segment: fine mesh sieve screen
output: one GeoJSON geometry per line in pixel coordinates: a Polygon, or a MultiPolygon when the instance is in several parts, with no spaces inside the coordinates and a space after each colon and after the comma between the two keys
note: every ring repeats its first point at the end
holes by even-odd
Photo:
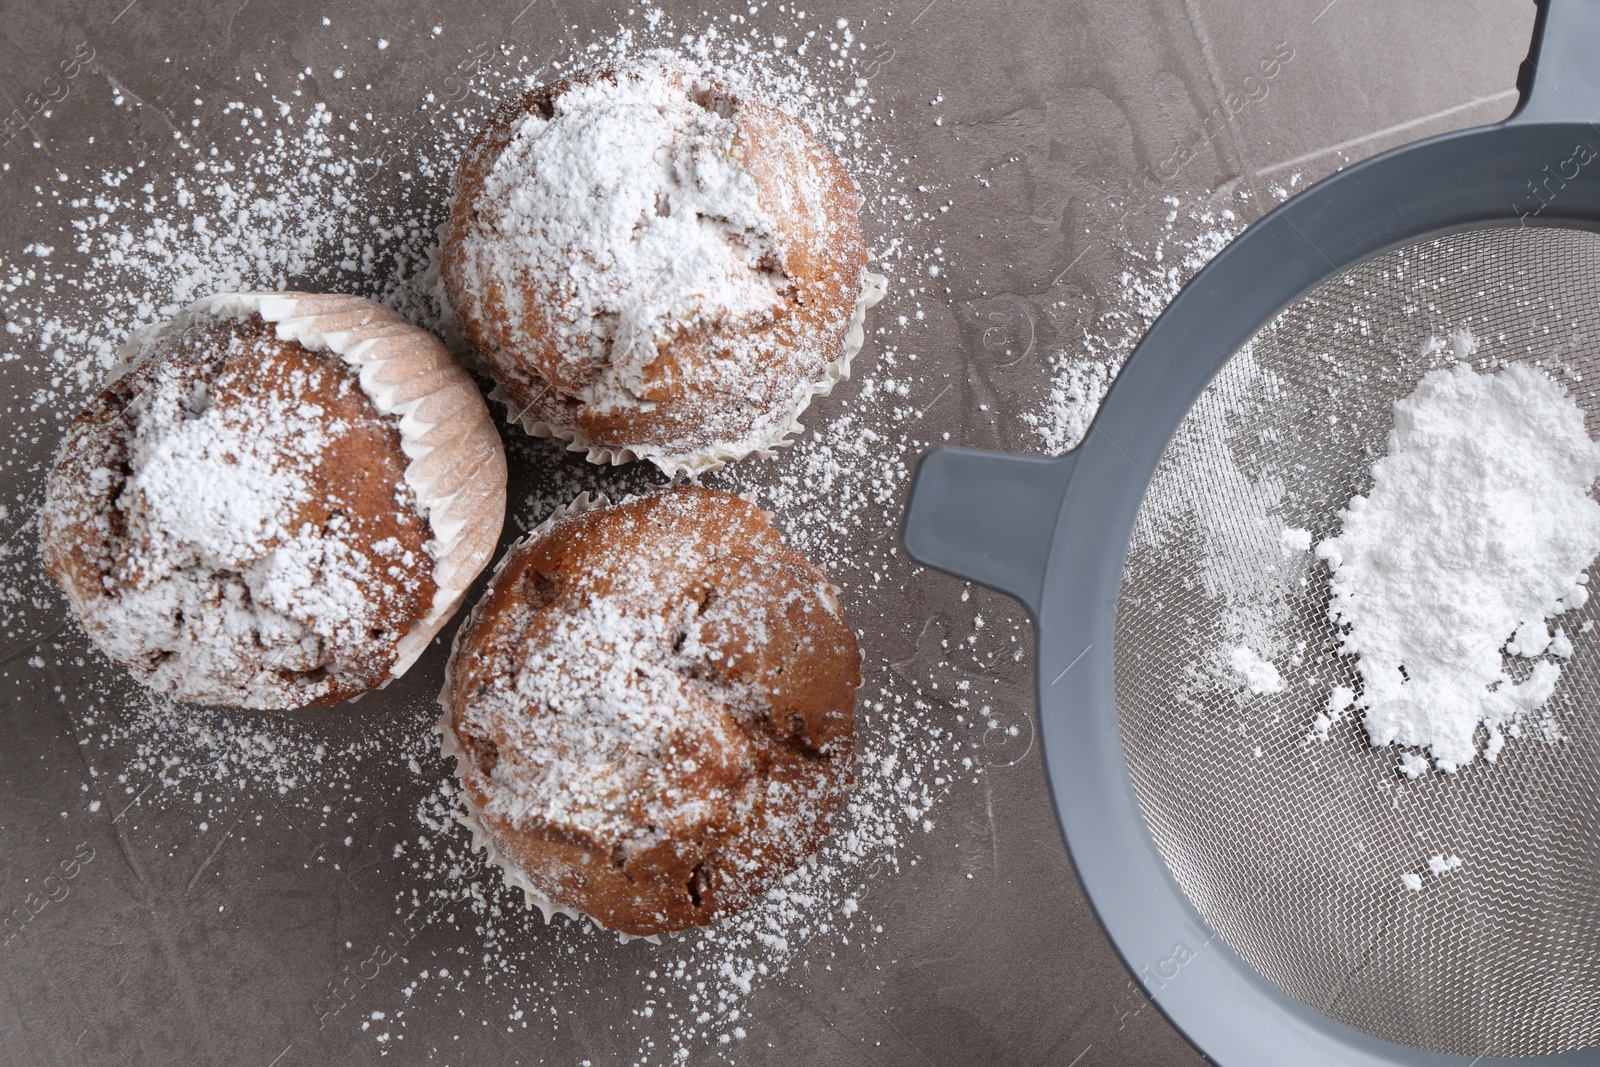
{"type": "MultiPolygon", "coordinates": [[[[1498,1056],[1553,1054],[1600,1043],[1600,629],[1580,635],[1547,709],[1566,739],[1550,744],[1537,720],[1508,742],[1494,766],[1478,760],[1452,777],[1432,770],[1413,782],[1397,773],[1397,748],[1372,749],[1356,715],[1334,724],[1328,741],[1307,740],[1334,684],[1360,689],[1354,658],[1338,655],[1325,566],[1311,553],[1282,547],[1284,528],[1309,528],[1314,543],[1337,532],[1339,509],[1370,486],[1370,464],[1385,452],[1393,401],[1410,393],[1424,372],[1456,362],[1450,336],[1465,326],[1479,343],[1474,366],[1528,360],[1565,384],[1586,411],[1589,435],[1600,436],[1600,234],[1529,226],[1462,233],[1398,249],[1337,275],[1284,312],[1231,360],[1187,417],[1161,461],[1140,511],[1122,579],[1114,654],[1118,717],[1129,773],[1153,837],[1181,887],[1222,939],[1268,979],[1313,1008],[1378,1037],[1438,1052],[1498,1056]],[[1242,644],[1277,664],[1286,685],[1277,695],[1252,695],[1227,667],[1228,651],[1242,644]],[[1435,855],[1462,857],[1460,868],[1435,877],[1427,863],[1435,855]],[[1421,875],[1421,892],[1401,884],[1405,873],[1421,875]]],[[[1600,612],[1597,598],[1558,619],[1569,635],[1600,612]]],[[[1531,667],[1523,659],[1507,666],[1520,679],[1531,667]]]]}

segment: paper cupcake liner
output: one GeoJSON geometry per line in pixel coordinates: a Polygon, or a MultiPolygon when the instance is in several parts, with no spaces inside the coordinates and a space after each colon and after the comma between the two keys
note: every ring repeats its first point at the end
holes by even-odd
{"type": "MultiPolygon", "coordinates": [[[[539,910],[548,925],[557,914],[578,922],[586,920],[599,930],[610,930],[594,916],[550,899],[534,885],[520,866],[497,846],[491,834],[473,808],[468,797],[463,795],[453,817],[471,833],[471,850],[484,852],[486,863],[499,869],[507,886],[522,890],[527,908],[539,910]]],[[[459,769],[467,762],[468,756],[453,731],[449,697],[454,686],[453,667],[461,637],[478,619],[487,600],[486,595],[472,610],[456,633],[438,700],[442,713],[436,727],[440,740],[440,752],[459,769]]],[[[586,491],[568,504],[559,507],[545,520],[510,545],[494,568],[490,584],[497,582],[507,562],[516,551],[545,533],[561,518],[608,506],[610,501],[604,494],[592,495],[586,491]]],[[[640,936],[614,931],[623,944],[636,939],[660,945],[661,935],[640,936]]]]}
{"type": "MultiPolygon", "coordinates": [[[[682,475],[694,478],[752,455],[770,459],[777,449],[792,444],[791,436],[805,431],[798,419],[815,397],[829,395],[837,383],[850,378],[852,361],[865,343],[864,323],[867,309],[877,304],[886,295],[887,277],[863,270],[861,292],[854,305],[839,356],[827,366],[819,379],[800,384],[769,426],[740,441],[715,445],[705,449],[680,453],[663,446],[640,445],[623,447],[599,444],[589,439],[581,427],[554,423],[535,417],[508,395],[497,380],[488,397],[506,408],[507,418],[531,435],[565,441],[568,451],[583,452],[587,460],[598,465],[619,465],[646,458],[671,477],[682,475]]],[[[436,281],[433,290],[441,306],[441,329],[456,352],[476,369],[492,378],[494,373],[477,359],[463,335],[442,284],[436,281]]],[[[439,277],[437,252],[430,250],[430,274],[439,277]]],[[[441,241],[448,227],[440,226],[441,241]]]]}
{"type": "Polygon", "coordinates": [[[566,441],[568,451],[584,451],[587,461],[601,465],[619,465],[646,458],[671,477],[682,475],[693,478],[753,455],[769,459],[777,449],[792,444],[791,436],[805,431],[798,419],[815,397],[829,395],[837,383],[850,377],[852,360],[865,344],[864,325],[866,310],[880,301],[886,293],[887,277],[864,270],[862,280],[862,291],[855,302],[839,356],[825,368],[823,375],[816,381],[802,383],[768,428],[737,442],[716,445],[682,454],[663,447],[644,445],[621,447],[592,443],[580,427],[556,424],[536,418],[524,410],[518,415],[518,406],[497,382],[488,399],[501,403],[513,420],[531,435],[566,441]]]}
{"type": "Polygon", "coordinates": [[[241,320],[257,315],[274,326],[278,339],[295,341],[309,349],[332,352],[356,371],[362,388],[381,415],[396,418],[407,463],[405,478],[434,534],[427,548],[434,561],[435,595],[427,613],[410,627],[397,644],[391,679],[404,674],[458,609],[470,585],[492,557],[504,521],[507,469],[499,434],[474,381],[439,340],[386,307],[360,297],[286,292],[247,292],[214,295],[192,303],[167,322],[134,331],[118,353],[123,362],[112,371],[108,384],[127,372],[156,341],[202,320],[241,320]]]}

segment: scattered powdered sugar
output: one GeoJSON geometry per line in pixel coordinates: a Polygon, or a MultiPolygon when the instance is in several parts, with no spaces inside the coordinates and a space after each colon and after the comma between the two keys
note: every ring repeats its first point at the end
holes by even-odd
{"type": "MultiPolygon", "coordinates": [[[[787,45],[721,28],[684,34],[657,10],[642,11],[640,28],[547,63],[507,47],[486,52],[477,83],[492,86],[493,100],[470,94],[453,108],[429,92],[404,124],[321,102],[309,69],[284,86],[247,71],[238,86],[198,94],[192,118],[183,99],[166,103],[186,137],[149,150],[104,144],[104,166],[43,181],[25,205],[64,224],[0,266],[8,371],[18,373],[8,409],[29,441],[49,447],[113,364],[126,333],[213,292],[289,288],[370,294],[430,328],[440,317],[425,270],[456,159],[497,102],[573,69],[673,45],[676,61],[747,89],[811,124],[862,186],[864,223],[878,268],[893,276],[890,311],[869,330],[877,340],[847,402],[776,460],[740,464],[713,476],[720,486],[760,496],[794,546],[824,567],[839,586],[864,650],[856,784],[824,849],[761,901],[726,923],[652,945],[625,945],[576,922],[545,924],[481,857],[454,816],[463,809],[433,731],[438,716],[425,661],[395,689],[329,716],[208,712],[141,691],[68,632],[51,638],[61,608],[28,549],[43,471],[39,467],[0,514],[12,536],[0,598],[9,610],[8,635],[40,654],[0,665],[9,685],[33,685],[54,659],[79,691],[63,703],[85,761],[84,791],[135,835],[146,820],[166,820],[171,839],[259,836],[275,820],[327,842],[308,872],[350,870],[365,839],[362,885],[394,886],[391,913],[408,934],[433,938],[433,962],[391,965],[367,991],[385,1051],[405,1051],[408,1020],[430,1007],[452,1014],[464,992],[516,1040],[538,1030],[566,1033],[601,1014],[644,1063],[701,1059],[761,1033],[749,1003],[764,984],[804,985],[832,957],[871,953],[894,916],[871,891],[881,880],[918,860],[915,836],[936,828],[938,799],[983,771],[989,748],[1015,759],[1032,742],[987,703],[985,665],[1021,657],[1021,632],[952,619],[912,661],[886,651],[904,621],[876,604],[902,595],[908,569],[893,549],[899,502],[921,442],[917,399],[934,395],[914,360],[930,289],[925,261],[945,262],[926,235],[938,205],[912,188],[887,113],[855,68],[865,53],[850,27],[797,21],[787,45]],[[947,662],[958,650],[974,662],[965,672],[947,662]]],[[[507,526],[524,530],[585,488],[619,498],[654,484],[640,464],[601,472],[520,434],[508,441],[514,470],[529,472],[507,526]]],[[[329,974],[325,1025],[355,1028],[338,974],[329,974]]],[[[131,111],[144,106],[111,89],[113,104],[131,111]]]]}
{"type": "MultiPolygon", "coordinates": [[[[380,201],[360,204],[361,169],[372,167],[376,156],[353,149],[351,131],[334,128],[334,115],[325,103],[305,100],[305,89],[294,87],[269,110],[229,101],[218,116],[238,130],[218,139],[232,151],[250,151],[247,173],[232,159],[204,162],[118,159],[87,180],[60,175],[60,184],[41,191],[37,207],[68,200],[79,207],[62,239],[83,261],[81,274],[61,274],[47,262],[52,250],[35,245],[7,262],[0,282],[10,334],[35,342],[78,396],[93,391],[116,362],[118,347],[132,329],[169,318],[199,297],[252,289],[371,290],[374,273],[386,291],[404,280],[388,278],[376,250],[380,243],[410,238],[417,253],[431,232],[380,201]],[[369,242],[355,239],[364,227],[374,231],[369,242]],[[28,252],[41,261],[29,266],[28,252]]],[[[35,405],[46,405],[55,389],[34,396],[35,405]]]]}
{"type": "MultiPolygon", "coordinates": [[[[1293,599],[1303,591],[1304,565],[1296,556],[1309,549],[1310,531],[1286,529],[1281,517],[1285,499],[1284,479],[1266,464],[1253,459],[1261,445],[1245,432],[1262,406],[1275,403],[1283,387],[1276,375],[1258,365],[1248,345],[1230,361],[1202,396],[1165,455],[1156,484],[1173,491],[1152,490],[1139,514],[1130,551],[1161,551],[1164,544],[1189,541],[1194,549],[1186,564],[1197,568],[1206,599],[1223,606],[1217,634],[1197,635],[1197,662],[1189,677],[1203,687],[1215,679],[1240,677],[1231,660],[1232,650],[1244,646],[1268,661],[1298,654],[1286,637],[1293,599]]],[[[1052,357],[1053,380],[1041,409],[1020,416],[1049,454],[1078,446],[1123,364],[1156,319],[1187,282],[1244,229],[1252,210],[1246,193],[1232,195],[1235,208],[1189,204],[1167,195],[1149,207],[1163,212],[1161,230],[1149,247],[1118,249],[1127,263],[1117,275],[1110,306],[1052,357]]],[[[1287,200],[1291,189],[1274,187],[1272,197],[1287,200]]]]}
{"type": "Polygon", "coordinates": [[[1261,366],[1248,346],[1231,359],[1200,398],[1170,445],[1136,522],[1130,552],[1169,552],[1168,544],[1186,543],[1184,564],[1195,569],[1205,600],[1219,607],[1215,629],[1194,636],[1206,645],[1200,655],[1203,670],[1222,677],[1237,672],[1234,651],[1244,645],[1256,659],[1277,660],[1294,650],[1288,639],[1293,603],[1302,591],[1303,561],[1284,552],[1283,510],[1286,492],[1283,476],[1259,458],[1260,443],[1250,432],[1258,412],[1279,402],[1283,388],[1279,377],[1261,366]]]}
{"type": "MultiPolygon", "coordinates": [[[[1341,532],[1316,547],[1331,571],[1331,617],[1344,627],[1341,651],[1357,658],[1363,688],[1357,701],[1371,744],[1426,748],[1438,769],[1452,773],[1482,755],[1491,762],[1522,718],[1545,707],[1562,672],[1559,663],[1541,659],[1523,681],[1511,676],[1501,653],[1533,659],[1555,644],[1548,620],[1587,602],[1586,569],[1600,552],[1600,506],[1588,494],[1600,470],[1600,447],[1586,434],[1583,412],[1562,387],[1532,367],[1516,364],[1485,375],[1462,364],[1426,374],[1410,396],[1396,402],[1387,455],[1372,465],[1372,490],[1341,511],[1341,532]],[[1479,750],[1479,725],[1487,729],[1487,744],[1479,750]]],[[[1559,737],[1559,728],[1546,721],[1545,736],[1559,737]]],[[[1559,651],[1570,654],[1570,643],[1562,633],[1559,651]]],[[[1401,768],[1415,778],[1416,759],[1401,768]]]]}
{"type": "Polygon", "coordinates": [[[1046,453],[1058,454],[1076,446],[1087,432],[1110,385],[1126,356],[1126,351],[1117,350],[1113,355],[1097,358],[1092,354],[1085,356],[1072,352],[1063,352],[1054,359],[1056,375],[1052,381],[1046,409],[1043,413],[1025,413],[1023,417],[1041,439],[1046,453]]]}
{"type": "Polygon", "coordinates": [[[1246,221],[1231,208],[1188,207],[1175,197],[1166,196],[1150,209],[1164,211],[1163,230],[1149,249],[1125,248],[1121,252],[1131,262],[1116,274],[1116,292],[1112,306],[1050,358],[1053,379],[1041,410],[1023,413],[1021,419],[1039,439],[1045,453],[1056,454],[1071,449],[1082,440],[1118,371],[1151,325],[1192,276],[1243,230],[1246,221]]]}
{"type": "Polygon", "coordinates": [[[1332,724],[1342,720],[1355,701],[1355,693],[1352,688],[1340,685],[1333,687],[1323,710],[1314,716],[1312,734],[1318,740],[1327,741],[1332,724]]]}
{"type": "MultiPolygon", "coordinates": [[[[1428,870],[1436,879],[1444,877],[1461,868],[1465,862],[1459,856],[1452,854],[1436,853],[1428,859],[1426,865],[1428,870]]],[[[1404,888],[1412,892],[1421,892],[1424,885],[1423,877],[1415,871],[1407,871],[1400,874],[1400,880],[1404,888]]]]}

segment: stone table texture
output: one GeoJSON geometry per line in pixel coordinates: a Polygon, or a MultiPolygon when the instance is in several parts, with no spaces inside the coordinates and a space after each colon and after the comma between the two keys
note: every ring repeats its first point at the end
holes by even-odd
{"type": "MultiPolygon", "coordinates": [[[[1293,191],[1358,159],[1421,137],[1504,117],[1535,13],[1526,0],[1259,0],[1028,0],[641,6],[560,0],[220,0],[69,0],[44,6],[10,1],[0,19],[0,101],[13,115],[0,156],[1,401],[12,428],[0,453],[0,910],[10,917],[0,949],[0,1063],[22,1065],[580,1064],[1177,1065],[1201,1060],[1132,982],[1085,904],[1056,828],[1033,735],[1031,628],[1015,602],[911,565],[896,551],[897,523],[915,454],[937,442],[1044,453],[1071,445],[1074,391],[1126,351],[1169,296],[1224,240],[1293,191]],[[306,122],[321,123],[333,163],[349,158],[367,218],[338,206],[338,183],[271,216],[343,219],[294,257],[236,282],[395,292],[372,279],[413,270],[429,236],[398,221],[439,218],[448,170],[486,104],[588,45],[665,24],[681,35],[811,44],[812,83],[872,100],[864,137],[867,240],[892,279],[852,378],[806,414],[816,439],[707,482],[761,493],[842,586],[866,656],[861,733],[875,760],[905,744],[905,765],[861,776],[886,788],[860,803],[916,810],[877,816],[899,828],[853,859],[824,855],[802,918],[747,935],[744,951],[698,946],[696,932],[657,946],[529,917],[441,814],[446,765],[425,743],[447,644],[436,645],[404,680],[351,706],[281,716],[156,705],[89,645],[38,566],[36,518],[44,472],[67,420],[97,384],[86,355],[178,298],[176,274],[146,277],[111,254],[174,264],[171,249],[203,249],[194,217],[219,241],[240,227],[202,194],[238,159],[235,206],[279,195],[263,159],[301,169],[306,122]],[[861,453],[835,489],[819,485],[852,447],[861,453]],[[819,62],[828,41],[852,55],[845,68],[819,62]]],[[[508,432],[513,470],[507,541],[585,485],[624,494],[661,481],[644,470],[604,471],[508,432]]],[[[235,250],[196,254],[193,271],[213,278],[235,250]]]]}

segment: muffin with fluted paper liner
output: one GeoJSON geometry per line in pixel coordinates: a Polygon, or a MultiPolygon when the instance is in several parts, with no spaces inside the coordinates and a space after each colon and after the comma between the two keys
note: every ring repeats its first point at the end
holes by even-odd
{"type": "Polygon", "coordinates": [[[647,458],[668,473],[693,475],[783,445],[813,397],[830,392],[863,344],[865,309],[882,296],[885,279],[869,272],[858,215],[860,196],[849,174],[805,124],[751,95],[692,72],[636,63],[593,71],[537,90],[501,109],[473,142],[454,177],[454,202],[438,254],[445,302],[456,328],[497,383],[494,397],[528,433],[559,438],[601,464],[647,458]]]}
{"type": "Polygon", "coordinates": [[[73,421],[49,474],[40,525],[42,559],[94,644],[152,689],[180,699],[223,706],[295,708],[348,700],[404,674],[451,616],[494,552],[505,513],[506,466],[498,431],[473,380],[438,339],[381,305],[357,297],[283,292],[222,294],[195,302],[169,321],[134,332],[105,388],[73,421]]]}
{"type": "Polygon", "coordinates": [[[705,924],[742,909],[798,867],[823,841],[851,779],[854,755],[854,703],[861,672],[857,640],[824,573],[784,543],[763,512],[737,496],[693,486],[681,486],[604,507],[583,498],[515,545],[498,564],[491,585],[457,635],[441,697],[443,751],[454,756],[473,839],[547,917],[556,910],[632,936],[652,936],[705,924]]]}

